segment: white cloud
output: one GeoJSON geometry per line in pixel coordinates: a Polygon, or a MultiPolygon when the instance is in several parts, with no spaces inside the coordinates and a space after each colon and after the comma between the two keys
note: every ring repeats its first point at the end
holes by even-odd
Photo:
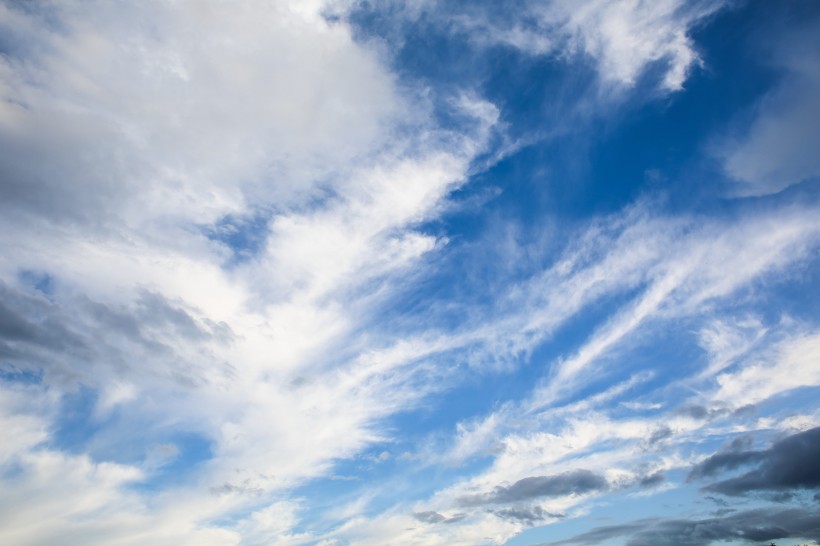
{"type": "MultiPolygon", "coordinates": [[[[478,515],[460,505],[457,499],[529,477],[586,469],[606,474],[615,489],[635,487],[652,473],[690,466],[689,449],[706,438],[777,426],[769,421],[739,426],[731,414],[735,409],[802,385],[817,385],[811,374],[813,337],[802,338],[793,322],[783,319],[772,336],[757,319],[715,319],[713,312],[738,296],[751,302],[762,284],[776,282],[781,272],[798,262],[811,259],[819,237],[812,208],[781,209],[766,217],[747,215],[731,223],[703,222],[702,218],[664,219],[639,208],[603,221],[567,245],[568,250],[547,272],[513,288],[514,302],[523,303],[507,315],[494,310],[476,330],[487,338],[520,339],[512,344],[519,349],[537,343],[574,314],[607,295],[632,291],[636,294],[589,336],[578,351],[559,361],[558,372],[545,376],[530,398],[506,404],[482,418],[475,418],[457,425],[449,446],[437,445],[421,449],[422,464],[463,463],[477,457],[492,457],[489,467],[444,487],[413,509],[444,514],[460,508],[468,515],[456,523],[425,526],[430,542],[456,540],[458,527],[470,527],[478,515]],[[691,333],[692,341],[702,344],[707,361],[703,369],[680,378],[681,390],[701,392],[674,404],[634,403],[627,396],[636,385],[652,379],[651,372],[577,402],[561,406],[558,401],[596,380],[608,362],[621,362],[669,323],[683,321],[708,325],[691,333]],[[765,351],[784,356],[768,365],[753,365],[749,355],[765,351]],[[617,408],[630,405],[647,415],[624,414],[617,408]]],[[[572,495],[543,502],[541,508],[554,513],[579,513],[593,498],[572,495]]],[[[521,531],[524,527],[493,519],[500,543],[521,531]]],[[[486,343],[485,351],[507,351],[509,346],[486,343]]],[[[787,429],[807,420],[782,423],[787,429]]],[[[658,362],[658,373],[667,373],[658,362]]]]}
{"type": "Polygon", "coordinates": [[[820,385],[820,334],[814,333],[788,340],[773,348],[769,358],[752,359],[735,372],[730,372],[718,375],[717,380],[720,387],[713,397],[717,400],[727,401],[736,405],[754,404],[793,389],[820,385]]]}
{"type": "Polygon", "coordinates": [[[496,13],[461,15],[457,20],[475,35],[475,39],[504,43],[536,55],[548,54],[569,57],[579,54],[586,55],[595,62],[601,80],[607,85],[632,87],[648,68],[658,63],[663,63],[663,75],[659,84],[664,90],[675,91],[682,88],[692,67],[701,61],[689,34],[691,28],[724,6],[725,2],[691,2],[684,0],[661,0],[653,2],[643,2],[636,0],[585,0],[580,2],[525,2],[515,17],[499,17],[496,13]]]}
{"type": "MultiPolygon", "coordinates": [[[[418,227],[445,210],[447,195],[466,181],[474,159],[484,152],[500,119],[497,107],[467,93],[448,104],[469,127],[463,132],[436,127],[428,101],[396,81],[377,51],[356,41],[344,20],[322,18],[323,9],[345,10],[343,2],[173,2],[44,4],[36,10],[0,5],[0,28],[14,36],[15,47],[0,59],[0,283],[4,369],[35,375],[34,387],[0,388],[0,426],[14,434],[0,450],[0,464],[20,472],[0,473],[0,540],[17,544],[293,544],[349,538],[359,544],[500,544],[525,526],[485,511],[459,512],[458,496],[539,473],[555,473],[582,464],[622,481],[638,475],[627,464],[645,461],[645,439],[659,430],[657,418],[617,419],[600,409],[652,375],[642,374],[582,403],[550,409],[550,380],[569,390],[584,386],[590,372],[638,333],[673,317],[691,316],[807,255],[818,241],[814,210],[798,208],[732,224],[661,218],[643,204],[601,221],[575,239],[553,265],[518,283],[486,307],[463,304],[464,320],[442,330],[433,315],[376,328],[378,310],[419,260],[448,244],[418,227]],[[435,461],[462,462],[478,453],[494,456],[491,467],[415,504],[400,505],[372,518],[361,516],[368,503],[351,502],[337,517],[348,522],[321,538],[299,527],[302,505],[288,496],[293,488],[331,472],[334,464],[390,437],[380,421],[447,388],[462,370],[479,373],[507,371],[570,320],[597,302],[626,293],[637,294],[572,354],[564,354],[531,399],[458,427],[453,447],[435,461]],[[61,446],[59,409],[80,384],[94,393],[95,439],[80,445],[61,446]],[[230,245],[206,236],[230,220],[259,217],[259,246],[234,262],[230,245]],[[191,464],[180,484],[157,486],[161,474],[190,455],[174,434],[199,435],[210,447],[207,460],[191,464]],[[426,525],[411,514],[433,509],[452,521],[445,526],[426,525]],[[51,288],[40,288],[22,272],[49,276],[51,288]]],[[[499,29],[499,38],[536,52],[581,51],[595,59],[604,81],[630,86],[653,62],[667,62],[663,86],[678,89],[696,56],[685,32],[717,6],[690,9],[672,0],[651,4],[624,1],[530,7],[543,30],[559,37],[542,44],[528,29],[499,29]]],[[[706,344],[727,363],[744,354],[718,330],[706,344]]],[[[542,503],[543,510],[581,510],[585,497],[567,497],[542,503]]],[[[678,435],[699,427],[698,419],[675,415],[666,420],[678,435]]],[[[751,367],[738,372],[739,383],[760,390],[758,373],[751,367]]],[[[672,454],[655,465],[660,470],[682,464],[672,454]]]]}
{"type": "Polygon", "coordinates": [[[648,236],[640,245],[657,251],[645,264],[645,287],[635,299],[607,320],[575,354],[558,362],[554,375],[536,396],[536,405],[548,404],[560,394],[566,396],[573,388],[572,383],[583,374],[589,374],[588,367],[612,351],[650,321],[662,321],[675,317],[696,315],[704,312],[710,304],[734,293],[783,269],[794,261],[809,258],[820,234],[813,219],[815,211],[795,209],[767,217],[750,217],[730,227],[719,224],[698,226],[680,237],[661,221],[659,226],[651,219],[639,229],[648,236]],[[675,246],[676,252],[670,255],[661,250],[675,246]]]}

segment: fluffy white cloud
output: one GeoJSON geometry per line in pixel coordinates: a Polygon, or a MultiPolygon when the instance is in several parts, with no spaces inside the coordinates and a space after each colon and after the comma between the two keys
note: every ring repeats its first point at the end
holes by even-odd
{"type": "Polygon", "coordinates": [[[14,38],[14,49],[0,59],[0,151],[2,226],[0,267],[3,358],[22,372],[41,377],[42,389],[31,396],[54,407],[81,384],[92,393],[91,423],[99,428],[85,455],[62,454],[53,430],[64,425],[55,411],[26,417],[15,400],[3,405],[2,423],[21,433],[3,454],[8,463],[20,466],[12,488],[4,488],[4,505],[19,499],[17,523],[8,523],[6,539],[19,544],[54,543],[56,534],[64,544],[229,543],[303,540],[291,530],[297,509],[273,502],[271,496],[328,470],[336,459],[349,457],[381,437],[376,420],[413,404],[438,385],[412,364],[427,353],[410,343],[356,335],[358,325],[369,318],[369,309],[391,292],[387,274],[400,273],[440,243],[415,227],[436,213],[447,193],[463,182],[472,157],[481,152],[498,116],[491,105],[467,96],[452,107],[472,123],[469,136],[437,128],[422,97],[398,86],[377,52],[354,41],[347,23],[322,17],[328,3],[253,2],[236,5],[218,2],[147,2],[128,6],[99,3],[0,6],[0,26],[14,38]],[[210,459],[188,469],[184,486],[165,488],[150,502],[130,485],[151,480],[185,452],[172,441],[178,431],[200,436],[211,445],[210,459]],[[260,244],[236,261],[223,232],[241,233],[251,218],[260,244]],[[215,529],[208,520],[247,513],[233,531],[215,529]],[[25,518],[47,517],[49,524],[34,528],[25,518]],[[42,485],[63,474],[62,490],[42,485]],[[129,453],[135,464],[106,462],[129,453]],[[64,504],[67,497],[76,499],[75,512],[64,504]],[[103,508],[106,518],[88,516],[103,508]]]}

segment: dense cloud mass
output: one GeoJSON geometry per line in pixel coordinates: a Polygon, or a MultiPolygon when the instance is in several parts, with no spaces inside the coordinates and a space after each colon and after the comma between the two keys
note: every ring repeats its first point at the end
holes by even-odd
{"type": "Polygon", "coordinates": [[[459,546],[552,543],[709,546],[725,541],[817,540],[820,461],[820,194],[817,143],[820,4],[810,1],[479,0],[256,0],[0,1],[0,457],[0,543],[18,546],[459,546]]]}
{"type": "Polygon", "coordinates": [[[736,469],[742,465],[756,463],[756,468],[736,477],[717,482],[706,487],[705,490],[728,495],[741,495],[756,491],[789,491],[820,488],[820,468],[816,461],[820,460],[820,427],[781,439],[767,450],[715,454],[696,466],[690,475],[699,478],[714,475],[720,471],[736,469]]]}
{"type": "Polygon", "coordinates": [[[546,519],[561,519],[566,517],[564,514],[548,512],[538,505],[530,508],[511,508],[493,511],[494,514],[502,518],[507,518],[520,521],[530,525],[536,524],[546,519]]]}

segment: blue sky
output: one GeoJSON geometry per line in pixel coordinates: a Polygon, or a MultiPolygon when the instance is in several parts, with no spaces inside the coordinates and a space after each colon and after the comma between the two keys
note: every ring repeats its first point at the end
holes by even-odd
{"type": "Polygon", "coordinates": [[[140,2],[1,2],[0,7],[0,505],[0,543],[20,545],[329,546],[604,545],[818,544],[820,490],[820,152],[820,4],[809,0],[679,0],[479,1],[432,0],[152,1],[140,2]]]}

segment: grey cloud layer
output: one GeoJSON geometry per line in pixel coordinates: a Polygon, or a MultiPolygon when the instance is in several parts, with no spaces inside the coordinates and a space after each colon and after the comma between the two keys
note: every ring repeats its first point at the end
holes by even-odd
{"type": "MultiPolygon", "coordinates": [[[[165,378],[180,385],[191,385],[208,380],[207,365],[213,365],[207,346],[230,344],[233,335],[228,325],[212,323],[206,318],[197,318],[178,304],[174,305],[161,295],[147,291],[138,292],[135,301],[115,306],[91,300],[87,297],[65,298],[58,302],[51,301],[39,292],[13,288],[0,281],[0,352],[18,369],[44,373],[46,383],[57,386],[65,382],[79,381],[88,385],[103,386],[109,381],[138,374],[146,377],[165,378]],[[194,352],[199,358],[191,358],[177,350],[186,345],[198,347],[194,352]]],[[[231,374],[226,367],[223,373],[231,374]]]]}
{"type": "Polygon", "coordinates": [[[509,503],[544,497],[555,497],[567,495],[579,495],[607,489],[609,485],[604,477],[587,470],[578,470],[550,476],[535,476],[522,479],[509,486],[500,486],[495,488],[493,492],[481,495],[464,496],[460,501],[467,506],[509,503]]]}
{"type": "Polygon", "coordinates": [[[693,478],[708,477],[722,471],[731,470],[757,462],[757,467],[739,476],[727,479],[707,486],[704,490],[732,496],[744,495],[756,491],[784,491],[788,492],[801,489],[817,489],[820,484],[820,426],[788,437],[775,443],[770,449],[759,451],[745,451],[721,453],[715,454],[697,465],[689,476],[693,478]]]}
{"type": "Polygon", "coordinates": [[[786,538],[802,538],[812,540],[820,540],[820,515],[813,511],[804,509],[750,510],[718,518],[688,519],[644,520],[622,525],[599,527],[566,540],[550,543],[546,543],[540,546],[556,546],[564,544],[572,544],[592,546],[613,539],[626,537],[625,546],[708,546],[718,541],[739,539],[754,542],[768,541],[786,538]]]}

